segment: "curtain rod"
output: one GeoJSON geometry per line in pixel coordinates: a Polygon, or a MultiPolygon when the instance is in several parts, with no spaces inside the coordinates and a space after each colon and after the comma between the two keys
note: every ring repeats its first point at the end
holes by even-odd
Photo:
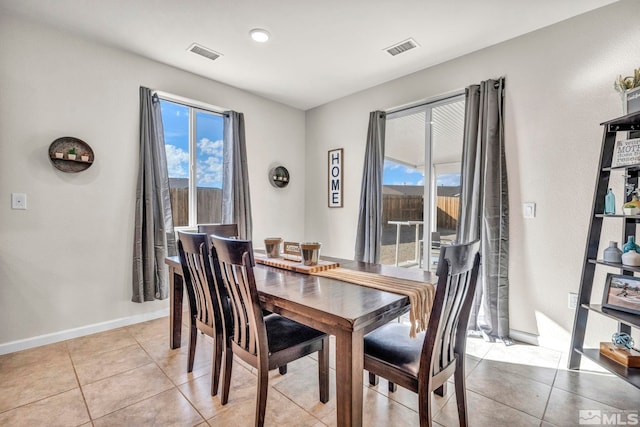
{"type": "Polygon", "coordinates": [[[172,102],[181,105],[188,107],[195,108],[217,114],[224,116],[228,116],[228,110],[221,107],[209,104],[199,101],[165,92],[157,90],[152,90],[152,96],[172,102]]]}

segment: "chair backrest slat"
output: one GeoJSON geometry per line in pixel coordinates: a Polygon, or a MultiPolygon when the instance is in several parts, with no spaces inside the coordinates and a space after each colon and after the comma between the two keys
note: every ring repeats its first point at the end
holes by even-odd
{"type": "Polygon", "coordinates": [[[481,244],[477,241],[467,245],[445,246],[441,248],[440,260],[438,266],[438,282],[432,311],[429,321],[426,338],[423,347],[420,371],[432,376],[445,369],[459,357],[464,357],[464,343],[466,339],[466,328],[475,290],[480,260],[479,249],[481,244]]]}
{"type": "Polygon", "coordinates": [[[253,272],[252,255],[253,250],[251,241],[233,239],[214,236],[210,236],[213,248],[214,268],[219,268],[222,283],[218,283],[219,288],[224,288],[224,292],[230,296],[229,318],[233,329],[232,339],[238,347],[251,354],[267,358],[268,354],[267,335],[254,276],[253,272]]]}
{"type": "Polygon", "coordinates": [[[178,249],[192,314],[201,323],[213,329],[222,328],[222,323],[218,297],[215,288],[206,234],[178,232],[178,249]]]}

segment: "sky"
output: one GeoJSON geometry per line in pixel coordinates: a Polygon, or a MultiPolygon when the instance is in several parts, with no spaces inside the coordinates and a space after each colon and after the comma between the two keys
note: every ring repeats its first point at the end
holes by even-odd
{"type": "MultiPolygon", "coordinates": [[[[420,170],[386,160],[384,161],[383,185],[424,185],[424,175],[420,170]]],[[[442,174],[437,177],[437,186],[456,186],[460,185],[460,174],[442,174]]]]}
{"type": "MultiPolygon", "coordinates": [[[[194,110],[196,115],[196,177],[198,187],[222,187],[223,117],[219,115],[201,111],[194,110]]],[[[161,100],[162,119],[164,128],[165,142],[168,169],[170,178],[189,178],[189,107],[161,100]]]]}

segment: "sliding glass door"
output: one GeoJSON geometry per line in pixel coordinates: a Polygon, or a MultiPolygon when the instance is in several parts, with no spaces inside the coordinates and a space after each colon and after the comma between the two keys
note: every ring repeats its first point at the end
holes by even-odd
{"type": "Polygon", "coordinates": [[[460,96],[387,114],[385,142],[385,162],[383,180],[383,212],[382,263],[408,267],[435,269],[441,245],[455,241],[460,191],[460,171],[464,118],[464,96],[460,96]]]}

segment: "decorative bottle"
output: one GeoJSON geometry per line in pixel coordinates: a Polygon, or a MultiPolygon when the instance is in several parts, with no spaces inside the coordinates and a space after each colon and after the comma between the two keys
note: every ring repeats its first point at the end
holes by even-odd
{"type": "Polygon", "coordinates": [[[615,196],[611,188],[609,188],[605,196],[605,201],[604,214],[615,214],[615,196]]]}
{"type": "Polygon", "coordinates": [[[614,241],[610,241],[609,247],[605,249],[603,255],[603,259],[605,262],[616,263],[622,263],[622,251],[618,247],[618,243],[614,241]]]}
{"type": "Polygon", "coordinates": [[[640,266],[640,254],[634,251],[630,251],[625,253],[624,253],[621,258],[622,264],[624,265],[637,267],[640,266]]]}
{"type": "Polygon", "coordinates": [[[623,247],[623,253],[628,253],[626,252],[633,251],[638,252],[638,247],[635,243],[635,236],[628,236],[628,240],[626,244],[623,247]]]}

